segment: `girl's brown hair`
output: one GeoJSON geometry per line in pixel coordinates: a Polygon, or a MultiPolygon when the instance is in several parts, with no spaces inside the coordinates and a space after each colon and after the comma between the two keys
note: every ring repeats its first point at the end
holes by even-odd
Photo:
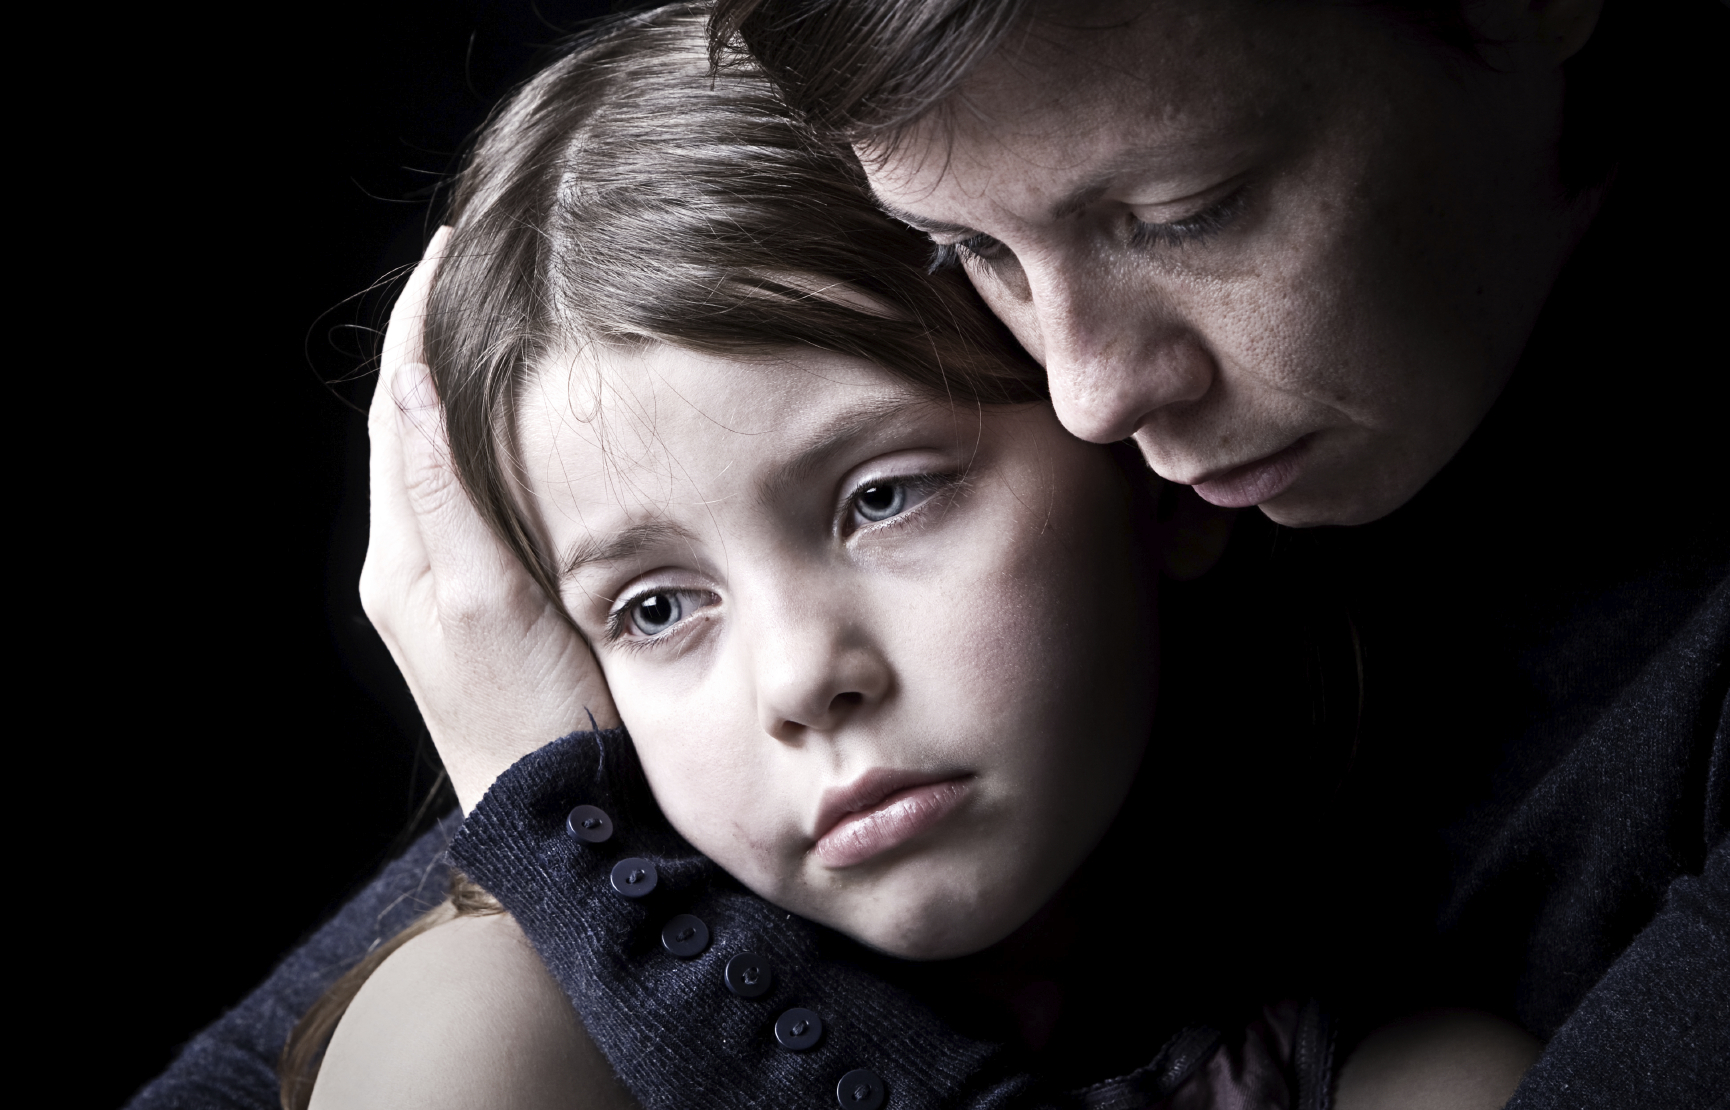
{"type": "MultiPolygon", "coordinates": [[[[444,409],[455,468],[479,511],[551,598],[558,598],[554,571],[523,510],[512,461],[518,399],[539,368],[573,342],[666,343],[704,353],[754,357],[802,345],[867,359],[940,397],[971,405],[1027,402],[1044,396],[1044,375],[989,313],[960,272],[930,272],[930,242],[878,211],[853,158],[802,130],[755,66],[738,57],[711,71],[704,5],[687,3],[609,20],[569,43],[557,59],[504,102],[481,131],[455,185],[447,221],[455,227],[432,287],[424,332],[426,354],[444,409]]],[[[451,898],[372,951],[328,990],[296,1026],[278,1062],[283,1110],[305,1110],[328,1038],[368,976],[407,940],[456,916],[502,912],[483,890],[454,875],[451,898]]]]}
{"type": "Polygon", "coordinates": [[[507,101],[485,127],[456,186],[450,213],[454,231],[431,291],[424,346],[445,413],[455,467],[480,511],[550,596],[557,597],[554,571],[519,505],[511,460],[518,398],[539,367],[575,339],[608,343],[664,343],[706,353],[749,358],[800,345],[867,359],[936,395],[969,404],[1016,403],[1044,396],[1044,375],[985,308],[961,273],[932,273],[929,241],[878,211],[852,154],[805,131],[753,63],[734,55],[712,69],[706,36],[707,5],[677,4],[608,22],[584,37],[507,101]]]}

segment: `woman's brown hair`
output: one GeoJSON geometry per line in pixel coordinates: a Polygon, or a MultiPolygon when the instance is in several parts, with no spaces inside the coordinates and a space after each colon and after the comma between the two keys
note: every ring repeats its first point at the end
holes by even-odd
{"type": "MultiPolygon", "coordinates": [[[[445,412],[455,468],[480,513],[550,596],[556,598],[555,572],[522,509],[512,460],[518,398],[549,358],[576,342],[668,344],[705,353],[752,358],[802,345],[867,359],[939,397],[967,405],[1020,403],[1044,397],[1044,375],[989,313],[959,272],[931,272],[929,242],[876,209],[855,159],[802,128],[755,66],[738,56],[713,69],[706,37],[707,5],[685,3],[609,20],[569,42],[560,55],[501,105],[482,129],[454,185],[447,221],[455,228],[434,280],[424,332],[426,354],[445,412]]],[[[372,951],[327,991],[295,1027],[278,1062],[283,1110],[302,1110],[308,1104],[324,1046],[371,972],[406,941],[459,915],[502,912],[487,894],[456,875],[451,898],[372,951]]]]}
{"type": "MultiPolygon", "coordinates": [[[[1092,13],[1074,0],[1038,3],[1033,0],[715,0],[710,36],[718,60],[747,49],[803,121],[837,140],[893,148],[909,126],[933,112],[945,110],[974,67],[1039,19],[1070,25],[1092,13]]],[[[1566,63],[1567,87],[1561,154],[1564,184],[1575,191],[1607,181],[1641,115],[1628,108],[1656,85],[1649,70],[1667,65],[1666,32],[1674,17],[1665,4],[1609,0],[1589,45],[1566,63]]],[[[1420,32],[1441,48],[1474,58],[1478,38],[1464,12],[1466,0],[1328,0],[1384,13],[1420,32]]],[[[1111,34],[1120,16],[1097,27],[1111,34]]]]}

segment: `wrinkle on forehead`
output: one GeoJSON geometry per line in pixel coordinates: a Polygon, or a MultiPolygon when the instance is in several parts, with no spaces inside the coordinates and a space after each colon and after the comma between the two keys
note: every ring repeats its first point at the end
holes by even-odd
{"type": "Polygon", "coordinates": [[[876,188],[886,185],[905,203],[921,193],[958,188],[976,202],[992,190],[998,172],[1058,177],[1093,147],[1113,146],[1140,171],[1194,159],[1198,145],[1244,145],[1263,137],[1296,107],[1281,90],[1299,76],[1307,49],[1278,5],[1180,3],[1115,5],[1095,19],[1062,21],[1040,14],[979,65],[947,102],[908,126],[893,141],[855,147],[876,188]],[[958,175],[969,182],[944,181],[958,175]]]}

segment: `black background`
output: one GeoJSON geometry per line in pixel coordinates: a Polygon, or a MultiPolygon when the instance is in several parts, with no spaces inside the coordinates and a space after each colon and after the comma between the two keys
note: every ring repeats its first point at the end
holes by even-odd
{"type": "MultiPolygon", "coordinates": [[[[49,195],[26,207],[25,236],[43,249],[45,283],[13,301],[47,303],[55,337],[19,370],[47,396],[13,411],[14,445],[61,479],[40,506],[27,550],[48,561],[39,635],[20,667],[29,699],[50,694],[49,726],[27,732],[52,769],[21,811],[50,815],[42,836],[70,850],[37,887],[62,952],[48,958],[47,1040],[77,1047],[76,1075],[61,1075],[55,1101],[115,1107],[168,1063],[177,1047],[261,980],[275,961],[402,843],[436,780],[437,766],[405,688],[360,610],[356,589],[367,524],[365,420],[339,398],[364,406],[372,388],[363,359],[395,287],[363,293],[417,257],[431,226],[428,194],[489,108],[566,29],[615,7],[604,0],[416,0],[204,12],[137,11],[122,21],[19,38],[63,62],[34,92],[67,108],[40,136],[49,195]],[[82,800],[55,799],[66,782],[82,800]]],[[[15,875],[33,853],[15,842],[15,875]]]]}

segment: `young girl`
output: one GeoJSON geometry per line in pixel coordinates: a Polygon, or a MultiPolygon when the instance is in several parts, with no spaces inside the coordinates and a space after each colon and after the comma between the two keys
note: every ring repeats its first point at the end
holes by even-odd
{"type": "MultiPolygon", "coordinates": [[[[425,362],[398,358],[374,408],[380,520],[409,518],[389,491],[438,468],[399,468],[449,439],[449,464],[490,530],[593,651],[628,730],[576,732],[515,762],[480,800],[453,765],[467,819],[451,856],[510,916],[470,889],[470,914],[426,932],[335,993],[355,1000],[330,1041],[310,1105],[835,1105],[1328,1106],[1333,1089],[1331,1032],[1314,1003],[1249,1000],[1226,964],[1167,948],[1171,917],[1207,918],[1159,884],[1161,782],[1145,769],[1156,673],[1151,492],[1138,459],[1068,437],[1041,396],[1041,376],[952,273],[928,274],[920,239],[876,212],[848,159],[805,138],[748,68],[708,68],[701,7],[681,5],[609,23],[532,81],[494,117],[461,179],[429,292],[424,266],[392,326],[415,328],[424,291],[425,362]],[[1218,982],[1220,997],[1192,1013],[1194,978],[1218,982]]],[[[1458,1023],[1425,1049],[1478,1045],[1476,1105],[1493,1105],[1512,1088],[1523,1047],[1458,1023]]],[[[439,683],[392,642],[436,735],[463,727],[440,709],[439,683]]],[[[303,1104],[317,1029],[308,1026],[285,1055],[284,1102],[303,1104]]],[[[369,612],[389,611],[370,561],[369,612]]]]}

